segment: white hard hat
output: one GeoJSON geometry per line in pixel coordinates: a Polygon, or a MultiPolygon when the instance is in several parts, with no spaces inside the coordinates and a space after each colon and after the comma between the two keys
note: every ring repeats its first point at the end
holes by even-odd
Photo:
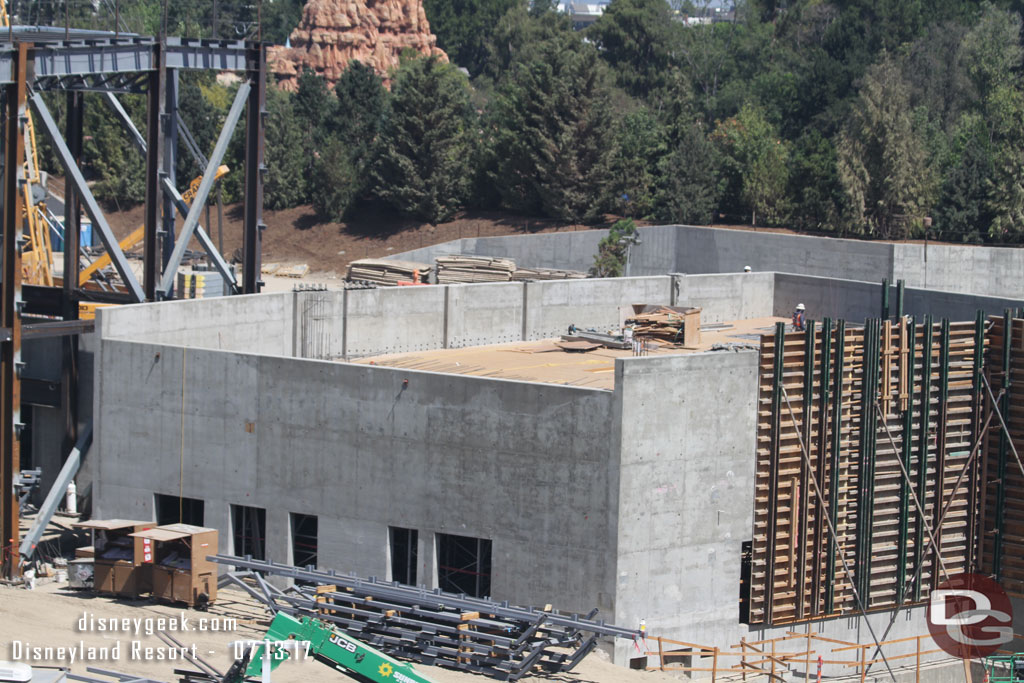
{"type": "Polygon", "coordinates": [[[796,307],[796,310],[805,310],[805,305],[802,303],[798,303],[796,307]]]}
{"type": "Polygon", "coordinates": [[[748,265],[744,267],[744,272],[751,272],[752,270],[752,268],[748,265]]]}

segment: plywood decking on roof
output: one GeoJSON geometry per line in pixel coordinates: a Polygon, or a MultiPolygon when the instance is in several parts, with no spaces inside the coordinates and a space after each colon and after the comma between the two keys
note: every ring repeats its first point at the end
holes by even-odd
{"type": "MultiPolygon", "coordinates": [[[[587,352],[568,351],[557,346],[558,338],[537,341],[384,355],[358,359],[359,363],[437,372],[524,381],[551,383],[610,390],[614,388],[614,366],[616,357],[632,357],[632,351],[602,348],[587,352]]],[[[651,350],[648,357],[708,351],[718,344],[738,344],[756,347],[762,334],[784,318],[765,317],[728,323],[726,327],[704,330],[701,335],[701,343],[692,348],[658,347],[651,350]]]]}

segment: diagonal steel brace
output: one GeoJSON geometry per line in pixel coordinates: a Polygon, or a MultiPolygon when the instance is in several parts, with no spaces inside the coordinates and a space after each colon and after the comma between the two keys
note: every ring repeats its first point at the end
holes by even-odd
{"type": "Polygon", "coordinates": [[[98,230],[101,239],[118,273],[128,289],[134,302],[143,302],[145,298],[142,288],[129,266],[127,260],[102,211],[87,184],[57,125],[40,94],[36,93],[30,100],[33,108],[38,115],[43,128],[54,147],[59,160],[67,175],[72,181],[81,198],[83,206],[98,230]]]}
{"type": "Polygon", "coordinates": [[[205,170],[193,201],[175,243],[174,249],[165,269],[159,288],[168,297],[174,285],[177,271],[189,242],[198,225],[199,218],[216,178],[216,171],[226,152],[232,136],[246,104],[251,85],[248,81],[243,81],[240,86],[205,170]]]}
{"type": "MultiPolygon", "coordinates": [[[[204,250],[212,261],[216,269],[229,285],[233,294],[239,291],[236,277],[224,259],[203,227],[197,223],[195,231],[196,236],[204,250]]],[[[144,156],[147,152],[147,143],[115,95],[107,91],[103,97],[130,137],[134,145],[144,156]]],[[[161,176],[161,185],[163,192],[171,198],[177,210],[183,218],[188,216],[189,206],[167,176],[161,176]]],[[[179,127],[184,124],[179,119],[179,127]]]]}

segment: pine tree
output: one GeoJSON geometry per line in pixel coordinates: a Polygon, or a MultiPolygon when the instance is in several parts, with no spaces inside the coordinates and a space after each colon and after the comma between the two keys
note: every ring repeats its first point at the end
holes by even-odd
{"type": "Polygon", "coordinates": [[[307,201],[307,160],[303,150],[303,139],[300,128],[295,123],[296,118],[290,95],[271,86],[267,91],[267,116],[265,131],[267,172],[264,189],[266,206],[271,209],[283,209],[297,206],[307,201]]]}
{"type": "Polygon", "coordinates": [[[660,220],[677,223],[703,225],[711,224],[718,203],[719,187],[717,171],[719,164],[716,151],[699,122],[681,128],[676,146],[662,161],[659,168],[660,184],[657,202],[657,215],[660,220]]]}
{"type": "Polygon", "coordinates": [[[400,212],[434,223],[449,219],[464,204],[469,184],[473,112],[470,105],[468,81],[454,66],[430,57],[405,60],[395,73],[390,100],[378,139],[372,176],[377,196],[400,212]]]}
{"type": "Polygon", "coordinates": [[[493,157],[497,166],[492,178],[506,207],[518,211],[545,215],[567,221],[589,221],[599,216],[608,200],[609,180],[608,159],[611,125],[607,90],[595,48],[572,34],[547,40],[525,53],[500,85],[489,115],[493,157]]]}

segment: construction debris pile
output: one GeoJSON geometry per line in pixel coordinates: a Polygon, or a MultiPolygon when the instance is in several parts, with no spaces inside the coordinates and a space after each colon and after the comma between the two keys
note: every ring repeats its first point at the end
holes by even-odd
{"type": "Polygon", "coordinates": [[[631,328],[634,337],[640,339],[651,339],[687,347],[695,346],[700,343],[700,307],[687,308],[673,307],[667,306],[635,305],[633,316],[626,319],[625,324],[627,328],[631,328]]]}
{"type": "Polygon", "coordinates": [[[516,269],[515,261],[507,258],[459,255],[439,257],[435,259],[437,266],[437,284],[491,282],[510,282],[516,269]]]}
{"type": "Polygon", "coordinates": [[[361,259],[350,263],[347,273],[347,279],[374,283],[382,285],[417,284],[429,283],[432,268],[430,264],[408,261],[385,259],[361,259]]]}
{"type": "Polygon", "coordinates": [[[297,617],[310,616],[339,625],[347,634],[390,655],[429,664],[481,674],[500,680],[515,681],[539,668],[550,673],[568,672],[595,648],[599,636],[635,639],[640,632],[595,621],[596,609],[587,615],[562,613],[547,607],[543,610],[513,606],[483,598],[349,576],[238,557],[219,555],[208,559],[241,570],[221,576],[221,584],[236,584],[275,613],[280,611],[297,617]],[[295,585],[283,591],[264,580],[268,576],[288,577],[315,585],[295,585]]]}

